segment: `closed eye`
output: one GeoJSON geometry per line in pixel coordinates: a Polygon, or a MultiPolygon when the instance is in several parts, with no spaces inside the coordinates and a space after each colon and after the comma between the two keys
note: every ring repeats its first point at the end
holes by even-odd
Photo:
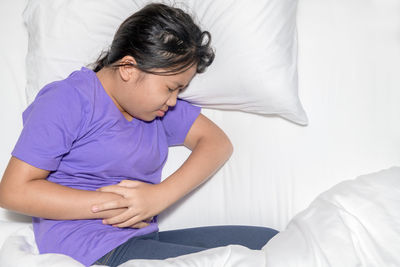
{"type": "Polygon", "coordinates": [[[177,90],[180,90],[181,88],[182,87],[174,88],[170,88],[168,87],[169,92],[173,92],[177,90]]]}

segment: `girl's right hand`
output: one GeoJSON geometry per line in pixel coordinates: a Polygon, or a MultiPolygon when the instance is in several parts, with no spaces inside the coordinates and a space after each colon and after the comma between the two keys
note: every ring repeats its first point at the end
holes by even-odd
{"type": "Polygon", "coordinates": [[[95,191],[106,193],[113,193],[122,196],[122,199],[114,200],[101,203],[92,206],[92,212],[94,213],[117,209],[126,209],[121,213],[109,218],[104,218],[103,223],[117,227],[123,228],[127,227],[131,227],[135,228],[148,226],[153,216],[157,215],[168,206],[168,198],[160,184],[151,184],[135,180],[122,180],[119,184],[107,186],[98,189],[95,191]]]}

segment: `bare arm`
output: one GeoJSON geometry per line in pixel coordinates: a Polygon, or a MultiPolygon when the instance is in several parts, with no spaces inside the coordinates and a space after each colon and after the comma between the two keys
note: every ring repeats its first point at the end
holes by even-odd
{"type": "Polygon", "coordinates": [[[4,208],[28,215],[58,220],[86,219],[101,218],[107,218],[118,214],[126,209],[110,210],[97,213],[93,213],[90,208],[93,204],[101,202],[119,199],[121,196],[111,193],[107,193],[92,191],[79,190],[53,183],[46,180],[49,171],[37,168],[12,156],[6,169],[0,184],[0,206],[4,208]]]}

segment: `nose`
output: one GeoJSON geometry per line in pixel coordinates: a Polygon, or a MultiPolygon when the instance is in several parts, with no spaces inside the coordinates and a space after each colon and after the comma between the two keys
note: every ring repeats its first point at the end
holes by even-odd
{"type": "Polygon", "coordinates": [[[170,96],[167,101],[166,104],[170,107],[172,107],[176,105],[177,100],[177,96],[179,92],[179,90],[175,90],[170,96]]]}

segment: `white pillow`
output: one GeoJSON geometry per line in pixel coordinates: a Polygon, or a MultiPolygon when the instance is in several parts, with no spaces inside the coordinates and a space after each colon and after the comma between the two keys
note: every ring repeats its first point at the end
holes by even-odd
{"type": "MultiPolygon", "coordinates": [[[[176,4],[194,16],[201,28],[212,33],[212,45],[216,50],[216,58],[205,74],[197,75],[188,88],[179,97],[204,107],[244,111],[259,114],[275,114],[305,126],[308,121],[298,97],[297,66],[297,45],[296,16],[297,0],[260,0],[256,1],[214,0],[186,0],[176,4]]],[[[65,78],[68,74],[84,65],[94,62],[102,50],[107,49],[119,24],[127,17],[148,3],[158,1],[138,0],[101,1],[95,0],[30,0],[24,14],[29,34],[29,45],[27,59],[27,92],[28,104],[32,101],[39,90],[46,84],[52,81],[65,78]]]]}

